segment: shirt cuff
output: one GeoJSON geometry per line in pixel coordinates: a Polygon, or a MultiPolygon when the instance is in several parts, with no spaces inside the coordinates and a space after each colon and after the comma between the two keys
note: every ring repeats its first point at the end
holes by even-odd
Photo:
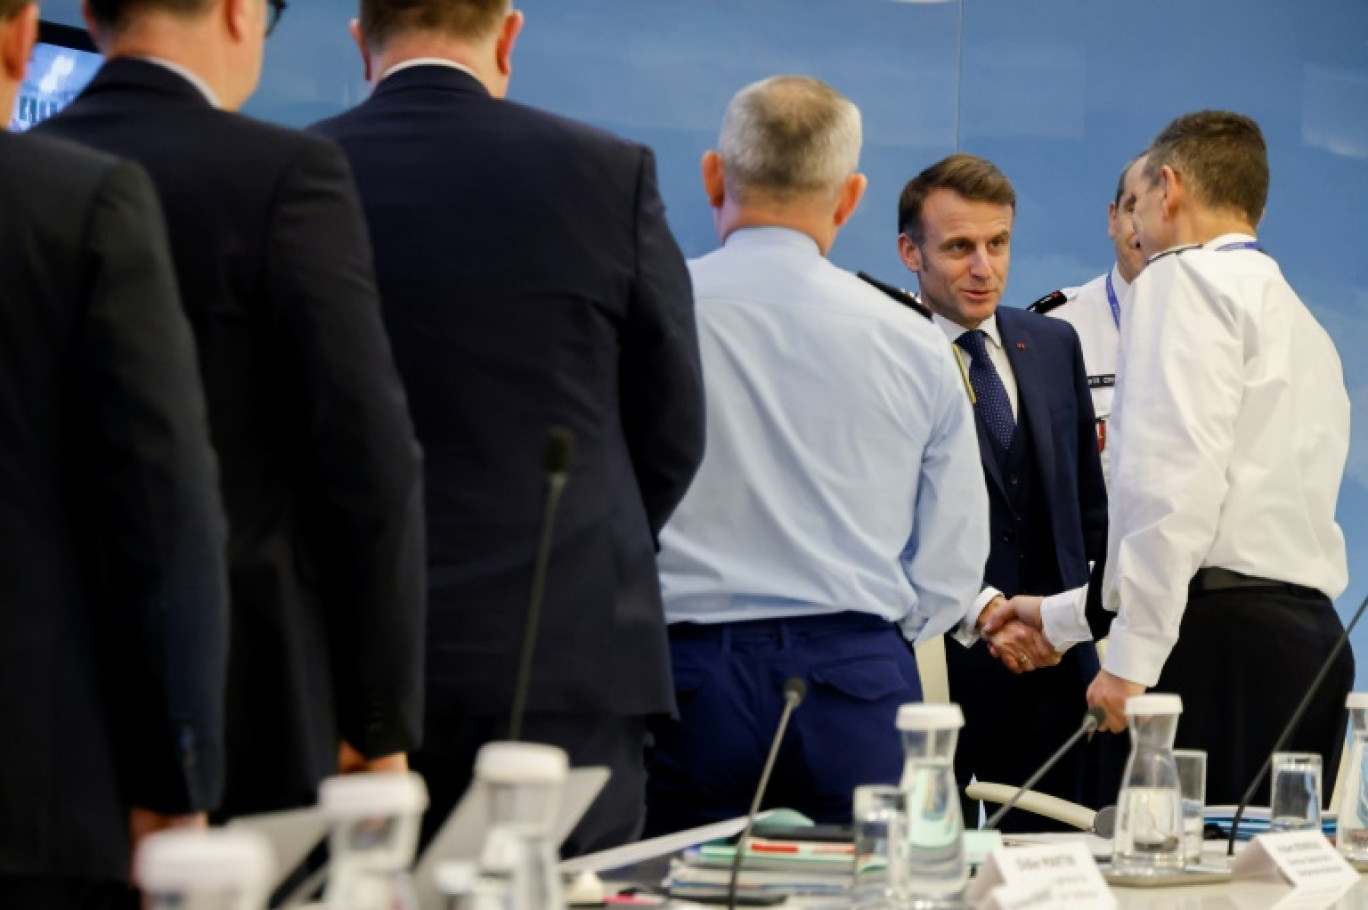
{"type": "Polygon", "coordinates": [[[1113,624],[1103,668],[1113,675],[1149,688],[1157,684],[1162,669],[1172,649],[1172,643],[1150,641],[1126,629],[1119,628],[1119,624],[1113,624]]]}
{"type": "Polygon", "coordinates": [[[996,597],[1003,596],[1002,592],[988,585],[983,589],[973,602],[953,635],[956,640],[965,647],[970,647],[981,637],[977,627],[977,621],[986,606],[996,597]]]}
{"type": "Polygon", "coordinates": [[[1085,585],[1078,588],[1043,598],[1041,605],[1042,630],[1047,640],[1057,652],[1062,653],[1074,644],[1093,640],[1085,615],[1087,589],[1085,585]]]}

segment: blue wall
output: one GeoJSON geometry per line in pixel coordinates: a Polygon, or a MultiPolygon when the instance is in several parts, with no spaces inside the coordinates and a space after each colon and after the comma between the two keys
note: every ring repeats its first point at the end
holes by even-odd
{"type": "MultiPolygon", "coordinates": [[[[1105,211],[1120,168],[1173,116],[1202,107],[1230,107],[1258,118],[1269,141],[1274,183],[1261,235],[1296,289],[1337,340],[1354,406],[1353,447],[1339,510],[1350,553],[1351,585],[1339,606],[1346,615],[1368,591],[1368,208],[1368,4],[1361,0],[961,0],[917,3],[891,0],[522,0],[529,21],[515,59],[513,97],[609,128],[655,146],[672,223],[687,254],[697,255],[713,247],[712,221],[699,187],[698,160],[713,141],[726,101],[742,84],[780,72],[802,72],[827,80],[864,110],[870,194],[832,253],[838,263],[911,285],[894,253],[895,197],[905,179],[955,149],[990,156],[1015,181],[1020,200],[1008,301],[1021,306],[1057,287],[1080,283],[1108,267],[1111,251],[1105,235],[1105,211]]],[[[270,45],[262,87],[249,112],[299,126],[365,98],[360,66],[345,27],[355,7],[347,0],[294,0],[270,45]]],[[[78,25],[78,0],[48,0],[45,17],[78,25]]],[[[1368,655],[1367,627],[1355,635],[1356,651],[1368,655]]],[[[1368,687],[1367,658],[1360,663],[1359,688],[1368,687]]]]}

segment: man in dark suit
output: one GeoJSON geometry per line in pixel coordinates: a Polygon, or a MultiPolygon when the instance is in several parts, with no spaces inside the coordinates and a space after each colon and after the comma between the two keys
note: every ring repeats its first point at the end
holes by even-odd
{"type": "MultiPolygon", "coordinates": [[[[1090,561],[1101,557],[1106,541],[1106,496],[1094,432],[1094,420],[1080,344],[1072,327],[1023,310],[997,307],[1008,277],[1015,194],[1010,182],[988,161],[960,153],[935,164],[907,183],[899,203],[899,252],[907,267],[918,274],[921,296],[959,355],[973,392],[984,475],[989,492],[992,547],[984,573],[984,589],[969,616],[987,618],[1012,595],[1055,595],[1087,583],[1090,561]]],[[[970,648],[947,645],[950,696],[962,706],[967,720],[957,750],[956,773],[962,785],[972,778],[1018,786],[1077,728],[1086,709],[1085,690],[1099,666],[1092,642],[1075,645],[1059,659],[1050,653],[1041,669],[1040,650],[997,645],[1001,664],[967,624],[955,636],[970,648]]],[[[1082,802],[1086,750],[1080,745],[1044,778],[1037,789],[1071,801],[1082,802]]],[[[1007,829],[1036,828],[1035,820],[1006,817],[1007,829]]]]}
{"type": "Polygon", "coordinates": [[[628,841],[640,830],[644,787],[643,750],[646,717],[673,712],[674,704],[653,540],[684,493],[701,458],[703,435],[701,380],[688,274],[664,217],[649,149],[506,100],[511,51],[524,19],[503,0],[363,0],[354,30],[375,92],[365,104],[316,128],[339,142],[351,159],[370,226],[387,322],[426,456],[430,597],[426,742],[414,765],[426,776],[432,798],[426,831],[441,823],[468,783],[474,751],[487,740],[506,738],[543,499],[541,459],[549,426],[566,426],[578,442],[552,546],[546,599],[527,705],[526,738],[564,747],[575,765],[609,764],[615,777],[564,849],[573,854],[628,841]]]}
{"type": "MultiPolygon", "coordinates": [[[[29,909],[133,906],[127,891],[131,841],[160,828],[201,824],[220,796],[223,768],[222,697],[226,660],[227,595],[224,572],[225,530],[191,332],[179,305],[164,229],[151,185],[140,169],[112,158],[45,138],[0,133],[0,433],[0,731],[0,907],[29,909]]],[[[36,32],[38,8],[27,0],[0,0],[0,124],[8,120],[36,32]]]]}
{"type": "Polygon", "coordinates": [[[255,88],[269,23],[266,0],[88,0],[89,24],[108,61],[73,105],[39,129],[136,160],[150,173],[164,211],[183,302],[195,334],[230,530],[231,642],[227,703],[228,770],[222,814],[234,815],[310,804],[322,777],[351,767],[400,768],[420,738],[423,583],[420,457],[380,318],[365,230],[346,161],[335,146],[315,136],[258,123],[234,113],[255,88]]]}

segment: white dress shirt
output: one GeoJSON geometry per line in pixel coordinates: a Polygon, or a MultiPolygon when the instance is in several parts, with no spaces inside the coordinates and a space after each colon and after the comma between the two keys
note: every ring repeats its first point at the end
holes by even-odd
{"type": "Polygon", "coordinates": [[[1336,347],[1284,279],[1274,259],[1254,249],[1217,251],[1227,244],[1254,241],[1246,235],[1224,235],[1200,247],[1155,257],[1137,279],[1122,319],[1119,376],[1112,418],[1112,488],[1104,607],[1117,613],[1104,666],[1114,675],[1148,686],[1156,682],[1178,635],[1191,578],[1200,567],[1215,567],[1310,587],[1336,598],[1347,585],[1346,544],[1333,516],[1348,451],[1349,404],[1336,347]]]}
{"type": "Polygon", "coordinates": [[[405,70],[421,66],[439,66],[461,71],[482,82],[478,74],[468,66],[449,59],[437,57],[424,57],[406,60],[396,64],[385,71],[377,80],[377,84],[390,76],[405,70]]]}
{"type": "Polygon", "coordinates": [[[818,615],[844,611],[868,612],[900,624],[906,638],[923,641],[960,623],[981,582],[989,544],[988,509],[974,421],[959,369],[943,336],[924,320],[825,259],[811,237],[785,228],[768,227],[736,230],[721,249],[691,262],[707,404],[707,446],[702,465],[688,493],[661,534],[659,563],[668,622],[712,623],[818,615]]]}
{"type": "MultiPolygon", "coordinates": [[[[1019,416],[1018,397],[1018,388],[1008,355],[1003,345],[995,314],[979,325],[978,330],[985,332],[988,355],[1001,380],[1010,403],[1014,419],[1019,416]]],[[[969,611],[954,633],[955,638],[966,646],[972,645],[979,637],[976,627],[977,618],[991,601],[1004,593],[991,586],[984,586],[977,595],[969,611]]],[[[954,342],[968,330],[938,314],[933,314],[932,321],[950,341],[956,357],[960,359],[966,375],[972,358],[954,342]]]]}

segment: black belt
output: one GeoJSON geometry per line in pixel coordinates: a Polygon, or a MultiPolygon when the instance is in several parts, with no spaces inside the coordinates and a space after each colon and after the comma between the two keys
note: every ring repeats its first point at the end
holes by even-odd
{"type": "Polygon", "coordinates": [[[1314,588],[1271,579],[1248,575],[1230,570],[1214,567],[1200,568],[1191,581],[1189,587],[1189,596],[1194,596],[1236,589],[1251,589],[1274,590],[1305,598],[1324,599],[1326,595],[1314,588]]]}

